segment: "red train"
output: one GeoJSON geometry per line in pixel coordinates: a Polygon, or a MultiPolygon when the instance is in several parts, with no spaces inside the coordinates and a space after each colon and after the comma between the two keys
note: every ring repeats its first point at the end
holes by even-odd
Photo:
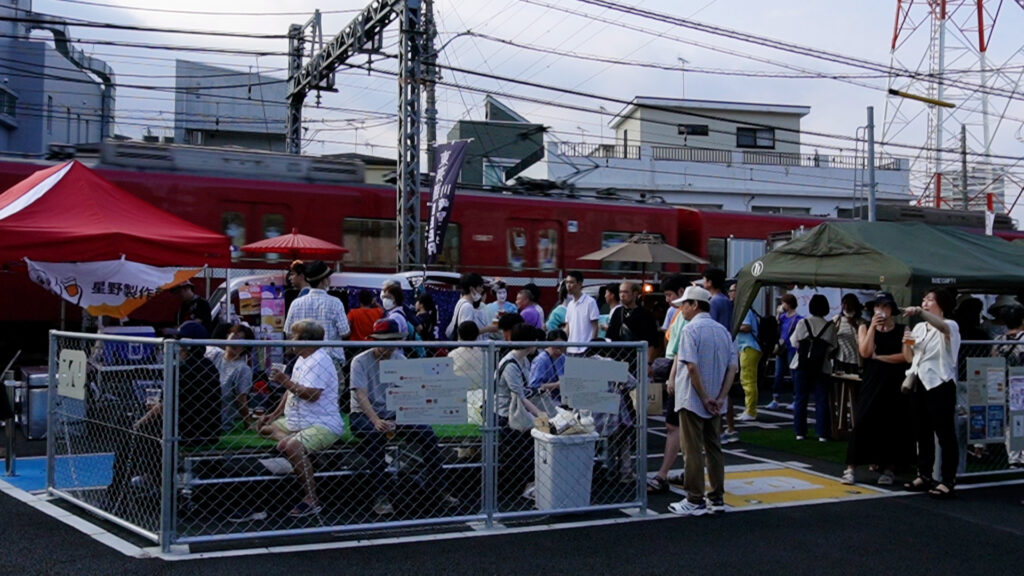
{"type": "MultiPolygon", "coordinates": [[[[505,277],[512,285],[533,281],[542,286],[553,286],[562,272],[571,269],[591,270],[590,277],[618,278],[638,270],[633,266],[578,260],[581,256],[642,231],[660,235],[667,242],[711,261],[714,265],[734,269],[759,255],[770,236],[820,224],[821,218],[705,211],[672,206],[607,199],[591,199],[459,189],[439,268],[505,277]]],[[[345,259],[346,269],[382,272],[395,270],[395,191],[390,187],[350,183],[314,183],[305,177],[275,180],[269,170],[242,166],[241,172],[267,179],[210,175],[222,172],[209,159],[219,151],[203,150],[203,170],[175,170],[174,147],[151,146],[165,158],[149,168],[136,152],[133,167],[114,167],[103,161],[93,165],[104,178],[147,201],[199,225],[228,234],[236,247],[297,228],[300,232],[345,245],[350,250],[345,259]]],[[[18,263],[5,263],[0,282],[4,297],[0,310],[3,344],[6,351],[25,338],[38,341],[48,328],[58,326],[61,307],[57,298],[32,285],[18,263]]],[[[19,159],[0,159],[0,190],[4,190],[49,163],[19,159]]],[[[235,268],[249,269],[284,266],[275,256],[250,258],[239,252],[235,268]]],[[[231,158],[257,157],[284,162],[296,159],[278,155],[229,151],[231,158]]],[[[357,171],[318,166],[321,174],[362,174],[361,166],[357,171]]],[[[75,327],[78,311],[67,307],[68,327],[75,327]]],[[[157,302],[141,309],[144,317],[148,308],[164,312],[157,302]]],[[[555,293],[551,289],[543,302],[550,305],[555,293]]],[[[429,214],[426,196],[421,214],[429,214]]]]}

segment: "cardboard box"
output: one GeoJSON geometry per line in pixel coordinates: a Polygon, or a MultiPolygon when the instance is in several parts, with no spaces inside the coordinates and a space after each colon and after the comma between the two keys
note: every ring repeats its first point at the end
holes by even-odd
{"type": "MultiPolygon", "coordinates": [[[[658,414],[660,415],[663,411],[663,405],[664,383],[648,382],[647,399],[647,412],[648,416],[658,414]]],[[[630,393],[634,407],[638,406],[638,390],[633,390],[630,393]]]]}

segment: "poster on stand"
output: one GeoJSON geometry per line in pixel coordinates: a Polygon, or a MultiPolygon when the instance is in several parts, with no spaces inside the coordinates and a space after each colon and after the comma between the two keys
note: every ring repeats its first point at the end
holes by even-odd
{"type": "Polygon", "coordinates": [[[999,357],[992,358],[967,358],[967,372],[969,427],[969,440],[977,442],[1002,442],[1005,436],[1007,391],[1005,358],[999,357]]]}

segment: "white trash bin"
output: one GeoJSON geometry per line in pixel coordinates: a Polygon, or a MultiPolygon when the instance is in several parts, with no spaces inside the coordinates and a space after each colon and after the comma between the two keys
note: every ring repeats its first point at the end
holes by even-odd
{"type": "Polygon", "coordinates": [[[534,439],[536,508],[543,510],[578,508],[590,506],[595,446],[600,436],[596,433],[581,434],[561,436],[553,435],[534,429],[530,431],[534,439]]]}

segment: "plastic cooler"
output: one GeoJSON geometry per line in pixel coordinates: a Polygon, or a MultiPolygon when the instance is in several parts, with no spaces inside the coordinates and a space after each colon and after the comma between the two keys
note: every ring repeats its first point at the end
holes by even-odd
{"type": "Polygon", "coordinates": [[[578,508],[589,506],[591,501],[591,491],[594,461],[595,445],[600,436],[596,433],[556,436],[534,429],[530,431],[535,443],[535,482],[536,508],[543,510],[578,508]]]}

